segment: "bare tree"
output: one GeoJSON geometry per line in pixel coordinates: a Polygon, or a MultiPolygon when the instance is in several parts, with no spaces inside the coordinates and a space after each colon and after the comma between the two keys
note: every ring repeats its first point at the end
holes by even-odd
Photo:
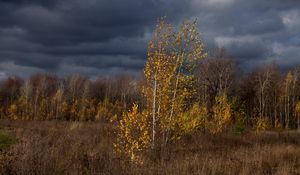
{"type": "Polygon", "coordinates": [[[217,50],[217,53],[210,58],[203,60],[197,67],[195,72],[195,76],[197,80],[198,92],[199,100],[206,104],[210,107],[212,106],[217,95],[226,94],[231,90],[234,81],[235,65],[232,57],[228,56],[223,48],[217,50]]]}

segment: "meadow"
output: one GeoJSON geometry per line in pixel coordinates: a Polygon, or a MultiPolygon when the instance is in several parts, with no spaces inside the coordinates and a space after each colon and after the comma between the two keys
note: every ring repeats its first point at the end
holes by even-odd
{"type": "Polygon", "coordinates": [[[258,134],[247,129],[244,134],[240,134],[229,132],[217,135],[204,134],[201,132],[188,136],[184,137],[178,141],[170,144],[167,154],[162,158],[159,151],[150,152],[147,160],[141,165],[136,165],[131,163],[127,160],[116,156],[113,149],[113,144],[115,137],[115,131],[116,127],[112,124],[100,122],[75,122],[53,121],[22,121],[0,120],[0,174],[50,174],[157,174],[229,174],[276,174],[280,175],[289,174],[300,174],[300,133],[293,131],[286,131],[282,132],[268,131],[258,134]]]}

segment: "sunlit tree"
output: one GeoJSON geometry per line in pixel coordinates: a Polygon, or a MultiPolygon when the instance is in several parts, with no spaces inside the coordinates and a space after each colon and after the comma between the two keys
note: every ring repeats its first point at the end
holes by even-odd
{"type": "Polygon", "coordinates": [[[208,129],[209,129],[211,133],[216,134],[223,132],[225,130],[232,120],[233,115],[232,114],[231,104],[228,99],[226,94],[224,94],[216,97],[216,101],[213,107],[212,113],[213,111],[212,117],[208,122],[208,129]]]}
{"type": "Polygon", "coordinates": [[[191,87],[193,80],[193,71],[197,62],[201,59],[205,57],[204,47],[199,37],[196,22],[183,22],[177,32],[172,25],[166,22],[165,17],[159,21],[159,22],[155,30],[153,39],[149,42],[147,63],[146,63],[144,71],[146,79],[146,84],[142,89],[147,101],[147,108],[152,117],[152,148],[155,148],[156,136],[158,132],[162,137],[163,146],[167,143],[172,136],[172,127],[174,124],[175,119],[174,118],[179,116],[178,114],[188,109],[190,101],[189,98],[192,97],[193,91],[191,87]]]}
{"type": "Polygon", "coordinates": [[[142,154],[145,150],[150,147],[151,138],[150,137],[150,133],[149,122],[148,118],[147,113],[138,111],[138,105],[134,104],[132,108],[129,112],[123,114],[122,118],[119,123],[118,128],[117,140],[114,146],[117,154],[122,155],[127,157],[131,160],[136,163],[141,164],[143,163],[142,154]]]}

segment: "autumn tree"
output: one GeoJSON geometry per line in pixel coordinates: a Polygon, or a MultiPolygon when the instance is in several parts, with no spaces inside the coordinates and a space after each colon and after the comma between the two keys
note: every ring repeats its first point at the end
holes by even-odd
{"type": "Polygon", "coordinates": [[[144,70],[146,82],[143,88],[143,92],[146,98],[147,104],[147,109],[152,117],[152,148],[154,148],[156,144],[156,138],[157,134],[161,134],[161,138],[162,145],[166,145],[169,140],[172,136],[172,127],[176,118],[180,112],[188,110],[186,103],[190,100],[183,100],[192,97],[193,91],[190,85],[194,81],[193,72],[196,63],[205,56],[204,47],[199,37],[196,22],[183,22],[177,32],[172,25],[166,22],[165,17],[158,22],[155,30],[153,39],[149,42],[148,51],[148,58],[144,70]]]}
{"type": "Polygon", "coordinates": [[[62,87],[59,87],[52,98],[51,103],[52,101],[52,108],[53,114],[53,118],[57,120],[59,119],[63,119],[63,118],[66,114],[65,107],[66,109],[66,104],[64,102],[64,97],[63,99],[64,91],[62,87]]]}
{"type": "Polygon", "coordinates": [[[292,90],[293,76],[291,72],[288,72],[285,79],[284,84],[284,104],[285,120],[285,128],[288,129],[289,127],[290,121],[290,117],[291,111],[290,113],[291,107],[291,96],[292,90]]]}
{"type": "Polygon", "coordinates": [[[205,129],[208,115],[208,111],[206,106],[204,105],[200,105],[196,103],[189,109],[190,110],[180,113],[175,119],[174,124],[172,129],[174,133],[173,134],[171,139],[174,140],[179,139],[183,136],[192,134],[200,129],[205,129]]]}
{"type": "Polygon", "coordinates": [[[146,112],[139,112],[138,105],[134,104],[132,108],[129,112],[123,113],[122,119],[120,121],[118,127],[117,140],[115,144],[114,145],[116,152],[118,155],[123,156],[130,158],[130,160],[134,162],[134,163],[141,164],[143,163],[143,159],[142,154],[143,153],[150,147],[150,143],[151,141],[149,124],[148,116],[146,112]]]}
{"type": "Polygon", "coordinates": [[[295,109],[297,120],[297,129],[300,130],[300,102],[299,100],[296,104],[295,109]]]}
{"type": "Polygon", "coordinates": [[[232,120],[232,113],[231,104],[228,99],[226,94],[221,94],[223,95],[218,95],[215,100],[216,100],[215,104],[214,104],[212,112],[212,118],[207,121],[207,126],[210,132],[214,134],[218,134],[224,131],[230,123],[232,120]]]}

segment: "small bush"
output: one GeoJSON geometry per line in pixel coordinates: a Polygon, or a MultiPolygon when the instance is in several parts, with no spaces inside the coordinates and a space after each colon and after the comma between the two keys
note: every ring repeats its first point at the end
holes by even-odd
{"type": "Polygon", "coordinates": [[[15,144],[16,140],[16,138],[11,134],[3,130],[0,130],[0,151],[4,151],[8,149],[9,149],[10,146],[14,144],[15,144]]]}
{"type": "Polygon", "coordinates": [[[266,131],[269,127],[270,126],[269,121],[267,118],[258,118],[256,124],[255,129],[257,133],[266,131]]]}
{"type": "Polygon", "coordinates": [[[242,120],[239,120],[234,124],[233,129],[234,133],[239,134],[244,134],[245,130],[245,126],[242,120]]]}

